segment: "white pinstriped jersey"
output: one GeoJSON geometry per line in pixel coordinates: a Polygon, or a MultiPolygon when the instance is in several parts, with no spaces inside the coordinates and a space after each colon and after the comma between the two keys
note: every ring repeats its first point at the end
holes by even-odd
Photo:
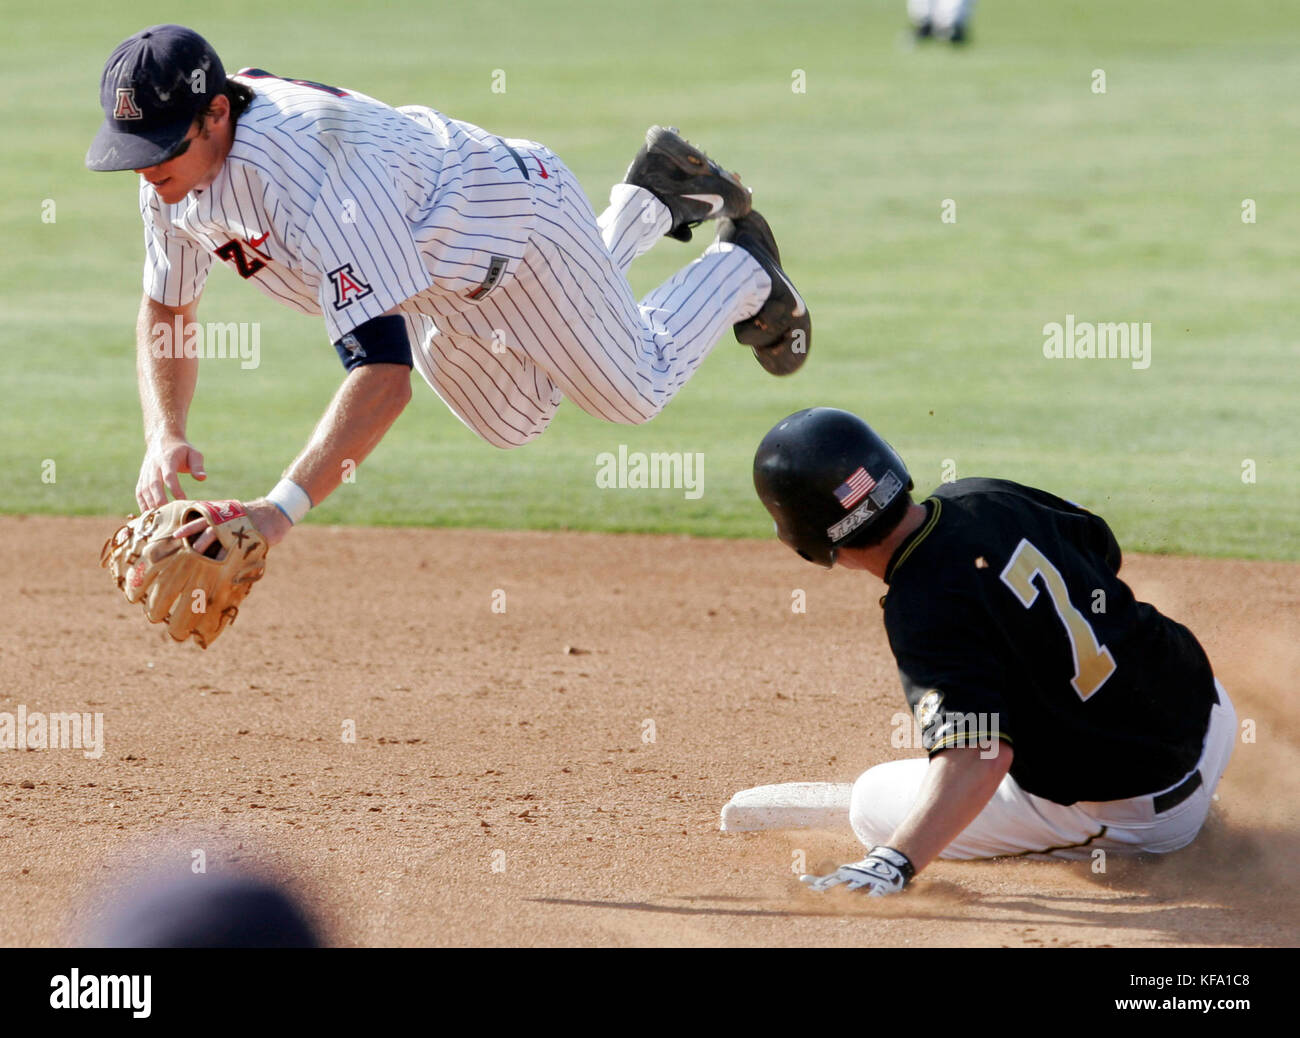
{"type": "Polygon", "coordinates": [[[771,287],[768,276],[752,256],[719,242],[638,303],[625,277],[629,264],[661,238],[672,224],[668,208],[649,192],[626,183],[613,187],[610,207],[598,220],[575,177],[550,149],[531,141],[503,139],[422,106],[395,109],[360,94],[246,69],[238,77],[257,93],[237,123],[231,151],[210,187],[167,206],[142,178],[140,204],[145,226],[144,292],[164,305],[179,306],[199,296],[215,255],[269,296],[303,313],[323,314],[331,342],[394,308],[406,317],[414,367],[463,423],[495,447],[520,447],[545,430],[564,397],[596,417],[630,425],[648,421],[675,395],[729,326],[757,312],[771,287]]]}
{"type": "Polygon", "coordinates": [[[362,94],[245,69],[236,77],[257,94],[237,123],[231,151],[212,185],[170,206],[141,178],[140,202],[145,228],[144,292],[171,307],[190,302],[201,292],[215,255],[273,299],[304,313],[323,314],[331,341],[426,290],[465,296],[489,280],[495,288],[510,280],[525,250],[535,216],[532,198],[515,158],[500,139],[479,128],[422,107],[393,108],[362,94]]]}

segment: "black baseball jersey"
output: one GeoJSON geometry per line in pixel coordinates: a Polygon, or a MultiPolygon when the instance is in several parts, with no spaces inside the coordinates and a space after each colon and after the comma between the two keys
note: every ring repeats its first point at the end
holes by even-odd
{"type": "Polygon", "coordinates": [[[885,626],[907,697],[930,755],[947,748],[1001,739],[1013,746],[1012,776],[1025,791],[1059,803],[1114,800],[1155,793],[1173,785],[1196,766],[1216,694],[1212,669],[1193,633],[1136,598],[1118,575],[1122,552],[1103,519],[1054,495],[1002,479],[967,478],[940,487],[925,502],[927,520],[897,548],[886,571],[885,626]]]}

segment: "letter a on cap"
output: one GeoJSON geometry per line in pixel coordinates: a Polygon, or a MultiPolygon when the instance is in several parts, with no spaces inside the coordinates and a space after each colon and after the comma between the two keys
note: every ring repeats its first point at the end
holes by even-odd
{"type": "Polygon", "coordinates": [[[135,103],[135,88],[116,88],[116,104],[113,114],[114,120],[138,120],[143,118],[142,112],[135,103]]]}

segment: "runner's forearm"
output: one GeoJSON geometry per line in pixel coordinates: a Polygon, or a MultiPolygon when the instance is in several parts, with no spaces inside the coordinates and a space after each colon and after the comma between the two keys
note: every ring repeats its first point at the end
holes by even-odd
{"type": "Polygon", "coordinates": [[[999,740],[996,755],[988,758],[982,748],[968,747],[945,750],[932,758],[913,809],[891,836],[887,845],[906,855],[918,872],[928,864],[976,818],[992,796],[1010,767],[1012,752],[1008,744],[999,740]]]}

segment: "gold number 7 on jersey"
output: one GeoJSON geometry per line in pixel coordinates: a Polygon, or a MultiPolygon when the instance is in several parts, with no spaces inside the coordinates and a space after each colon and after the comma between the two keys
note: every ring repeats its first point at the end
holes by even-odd
{"type": "Polygon", "coordinates": [[[1099,644],[1095,633],[1085,617],[1071,602],[1064,580],[1056,566],[1035,546],[1026,539],[1021,539],[1000,577],[1027,610],[1033,605],[1040,593],[1033,577],[1040,576],[1057,614],[1065,628],[1073,656],[1075,671],[1071,684],[1081,700],[1085,701],[1102,686],[1117,669],[1113,656],[1106,647],[1099,644]]]}

